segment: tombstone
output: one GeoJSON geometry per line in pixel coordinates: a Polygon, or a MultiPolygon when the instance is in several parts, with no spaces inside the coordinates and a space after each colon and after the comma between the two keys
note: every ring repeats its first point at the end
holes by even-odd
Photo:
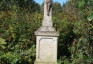
{"type": "Polygon", "coordinates": [[[42,26],[35,32],[36,38],[36,59],[34,63],[35,64],[57,64],[57,41],[59,34],[59,32],[58,34],[53,26],[52,15],[52,0],[45,0],[44,3],[44,18],[42,24],[42,26]]]}

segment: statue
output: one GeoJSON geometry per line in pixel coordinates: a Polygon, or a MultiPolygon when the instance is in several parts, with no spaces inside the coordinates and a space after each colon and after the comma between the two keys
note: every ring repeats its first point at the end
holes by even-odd
{"type": "Polygon", "coordinates": [[[44,3],[44,18],[42,24],[44,26],[53,26],[52,17],[52,4],[53,0],[45,0],[44,3]]]}
{"type": "Polygon", "coordinates": [[[46,3],[47,7],[46,5],[47,11],[47,15],[49,16],[50,11],[52,7],[52,0],[46,0],[46,3]]]}

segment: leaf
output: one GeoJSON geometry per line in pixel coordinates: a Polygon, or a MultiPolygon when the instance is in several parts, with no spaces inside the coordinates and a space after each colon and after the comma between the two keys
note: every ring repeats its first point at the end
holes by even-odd
{"type": "Polygon", "coordinates": [[[1,38],[0,39],[0,47],[3,49],[7,48],[3,45],[7,44],[8,43],[4,41],[6,40],[1,38]]]}
{"type": "Polygon", "coordinates": [[[87,29],[92,30],[93,28],[93,27],[90,27],[87,29]]]}
{"type": "Polygon", "coordinates": [[[78,7],[81,8],[85,3],[85,1],[83,0],[81,1],[79,1],[79,3],[78,7]]]}
{"type": "Polygon", "coordinates": [[[7,44],[7,42],[5,42],[5,39],[0,38],[0,44],[7,44]]]}
{"type": "Polygon", "coordinates": [[[69,64],[69,60],[67,59],[65,59],[64,62],[64,64],[69,64]]]}
{"type": "Polygon", "coordinates": [[[93,13],[87,18],[89,22],[90,21],[93,19],[93,13]]]}
{"type": "Polygon", "coordinates": [[[58,61],[58,64],[62,64],[63,62],[60,58],[58,61]]]}
{"type": "Polygon", "coordinates": [[[3,50],[4,49],[7,48],[5,46],[1,45],[0,46],[3,50]]]}
{"type": "Polygon", "coordinates": [[[88,62],[92,62],[93,60],[90,56],[83,55],[84,59],[88,62]]]}
{"type": "Polygon", "coordinates": [[[87,42],[88,41],[87,38],[83,37],[81,37],[80,39],[79,37],[79,42],[87,42]]]}

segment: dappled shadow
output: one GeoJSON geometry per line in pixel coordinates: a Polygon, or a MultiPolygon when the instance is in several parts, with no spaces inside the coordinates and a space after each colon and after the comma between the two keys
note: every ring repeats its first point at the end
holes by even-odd
{"type": "Polygon", "coordinates": [[[60,59],[60,57],[66,56],[68,59],[70,57],[71,53],[70,54],[68,47],[69,49],[69,45],[70,47],[73,43],[74,37],[75,39],[75,34],[73,33],[73,29],[71,29],[71,31],[66,34],[64,35],[66,36],[62,36],[61,32],[62,33],[61,31],[60,34],[58,41],[58,59],[60,59]]]}

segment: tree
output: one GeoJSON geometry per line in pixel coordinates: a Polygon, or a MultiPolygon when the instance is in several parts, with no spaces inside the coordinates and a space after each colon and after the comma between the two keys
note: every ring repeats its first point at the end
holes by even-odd
{"type": "Polygon", "coordinates": [[[61,12],[62,10],[61,4],[57,2],[54,2],[53,5],[53,15],[54,15],[61,12]]]}

